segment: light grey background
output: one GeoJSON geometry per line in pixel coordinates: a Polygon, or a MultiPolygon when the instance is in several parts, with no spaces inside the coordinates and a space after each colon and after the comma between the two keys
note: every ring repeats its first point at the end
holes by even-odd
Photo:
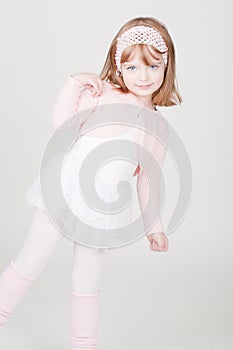
{"type": "MultiPolygon", "coordinates": [[[[233,344],[232,313],[232,182],[232,138],[232,40],[231,1],[216,1],[127,1],[108,2],[48,1],[34,2],[23,0],[5,3],[1,10],[1,77],[0,81],[1,95],[1,208],[0,271],[4,269],[17,253],[25,237],[33,216],[33,209],[25,205],[25,192],[38,173],[41,155],[51,132],[50,116],[55,96],[68,75],[75,72],[100,72],[111,40],[123,23],[132,18],[139,15],[156,17],[166,24],[174,40],[177,51],[177,72],[179,87],[184,99],[182,106],[160,109],[179,134],[187,147],[193,167],[194,187],[192,201],[185,219],[176,231],[169,236],[170,247],[167,253],[150,252],[147,238],[112,253],[102,279],[101,312],[99,342],[100,350],[137,349],[183,350],[232,349],[233,344]]],[[[6,349],[50,349],[70,349],[70,306],[72,242],[67,240],[62,244],[1,333],[0,338],[0,347],[6,349]]],[[[168,189],[172,189],[173,173],[167,160],[168,189]]]]}

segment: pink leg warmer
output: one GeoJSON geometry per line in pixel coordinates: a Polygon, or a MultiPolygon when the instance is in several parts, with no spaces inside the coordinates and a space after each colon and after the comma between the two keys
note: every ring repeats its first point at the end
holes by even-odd
{"type": "Polygon", "coordinates": [[[5,269],[0,277],[0,330],[6,322],[7,322],[8,318],[12,313],[18,303],[22,298],[30,286],[34,279],[23,275],[16,271],[13,261],[11,261],[10,265],[5,269]]]}
{"type": "Polygon", "coordinates": [[[71,315],[72,328],[71,343],[71,350],[96,350],[97,348],[98,317],[99,311],[99,302],[100,290],[93,294],[82,294],[76,293],[72,290],[71,315]]]}

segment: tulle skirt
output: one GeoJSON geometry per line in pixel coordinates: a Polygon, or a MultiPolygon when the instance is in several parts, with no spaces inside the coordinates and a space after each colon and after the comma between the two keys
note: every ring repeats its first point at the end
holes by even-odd
{"type": "MultiPolygon", "coordinates": [[[[96,145],[101,143],[100,138],[83,136],[81,142],[77,142],[65,155],[62,153],[57,155],[48,162],[46,166],[40,173],[27,191],[26,196],[26,204],[32,207],[44,210],[55,219],[63,233],[68,233],[68,238],[72,238],[72,227],[76,218],[94,229],[111,229],[120,228],[131,223],[140,216],[140,211],[136,186],[137,180],[137,176],[133,176],[135,169],[135,164],[125,159],[116,159],[105,164],[96,172],[93,184],[86,183],[83,187],[80,184],[80,173],[85,157],[96,145]],[[119,200],[119,190],[118,185],[123,179],[131,189],[131,194],[128,202],[123,209],[118,212],[111,213],[111,206],[113,202],[119,200]],[[98,206],[92,206],[85,198],[92,198],[93,193],[96,193],[98,198],[106,204],[104,208],[110,210],[98,210],[98,206]],[[54,205],[48,205],[43,194],[46,192],[53,200],[54,205]],[[57,190],[59,182],[64,201],[61,197],[57,190]],[[63,159],[60,173],[58,170],[58,164],[61,164],[61,159],[63,159]]],[[[97,250],[101,249],[103,243],[98,235],[91,245],[95,245],[97,250]]],[[[88,179],[88,168],[84,174],[88,179]]],[[[82,232],[81,236],[84,237],[85,232],[82,232]]],[[[109,249],[105,246],[104,251],[109,249]]]]}

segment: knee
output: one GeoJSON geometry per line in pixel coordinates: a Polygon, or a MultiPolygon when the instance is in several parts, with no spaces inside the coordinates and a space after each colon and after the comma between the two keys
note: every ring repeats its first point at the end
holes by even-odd
{"type": "Polygon", "coordinates": [[[72,288],[74,292],[82,294],[91,294],[97,292],[100,288],[102,273],[108,253],[101,251],[98,252],[93,249],[84,247],[79,245],[75,244],[74,253],[74,257],[72,275],[72,288]]]}
{"type": "Polygon", "coordinates": [[[25,278],[26,278],[34,280],[38,275],[35,271],[28,266],[24,267],[26,266],[23,264],[21,264],[21,262],[17,260],[17,258],[13,260],[12,261],[12,265],[17,273],[25,278]]]}

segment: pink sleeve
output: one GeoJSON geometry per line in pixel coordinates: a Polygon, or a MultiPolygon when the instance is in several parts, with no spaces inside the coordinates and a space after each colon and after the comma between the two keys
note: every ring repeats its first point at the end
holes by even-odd
{"type": "Polygon", "coordinates": [[[67,120],[77,113],[77,107],[81,89],[81,87],[77,80],[70,75],[65,82],[61,88],[54,102],[53,110],[52,115],[52,120],[51,120],[53,129],[56,129],[61,125],[67,120]]]}
{"type": "Polygon", "coordinates": [[[70,75],[65,82],[61,88],[54,102],[54,105],[52,113],[52,118],[51,122],[54,129],[58,128],[66,121],[82,110],[88,109],[93,106],[95,102],[92,96],[90,89],[84,88],[82,86],[77,79],[70,75]]]}
{"type": "MultiPolygon", "coordinates": [[[[156,195],[153,203],[154,207],[153,210],[155,219],[158,215],[158,221],[147,231],[148,223],[147,225],[148,219],[143,213],[143,211],[147,205],[149,190],[147,175],[149,178],[149,174],[145,174],[141,167],[137,179],[137,189],[140,208],[142,212],[142,216],[146,231],[146,235],[153,233],[160,232],[164,232],[162,221],[160,217],[161,214],[159,205],[160,197],[160,191],[162,170],[165,160],[167,152],[167,148],[169,132],[168,126],[167,122],[162,122],[157,136],[163,141],[161,142],[147,133],[143,133],[147,136],[144,136],[144,147],[150,152],[151,156],[155,158],[158,163],[161,170],[156,172],[156,176],[153,176],[153,184],[155,184],[156,191],[156,195]]],[[[148,164],[152,164],[150,159],[148,159],[148,164]]]]}

